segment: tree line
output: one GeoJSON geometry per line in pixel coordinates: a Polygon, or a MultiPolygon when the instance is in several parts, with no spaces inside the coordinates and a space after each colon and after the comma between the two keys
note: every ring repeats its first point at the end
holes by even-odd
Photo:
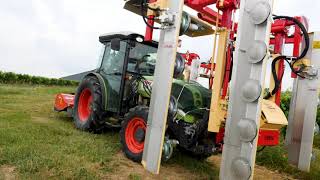
{"type": "Polygon", "coordinates": [[[37,76],[33,76],[25,74],[18,74],[11,72],[4,72],[0,71],[0,83],[9,84],[21,84],[40,85],[46,85],[51,86],[49,85],[66,86],[76,86],[80,83],[76,81],[53,78],[49,78],[37,76]]]}

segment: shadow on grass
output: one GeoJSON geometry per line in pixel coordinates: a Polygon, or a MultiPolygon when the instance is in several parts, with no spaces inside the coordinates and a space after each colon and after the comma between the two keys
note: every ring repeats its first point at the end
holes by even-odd
{"type": "Polygon", "coordinates": [[[320,149],[320,135],[316,135],[318,136],[315,136],[314,141],[314,147],[320,149]]]}
{"type": "Polygon", "coordinates": [[[196,158],[191,156],[190,154],[186,154],[185,152],[181,152],[177,150],[175,150],[172,159],[165,163],[170,165],[173,164],[177,164],[185,168],[193,173],[196,173],[202,176],[203,176],[204,179],[218,179],[219,175],[219,168],[214,165],[213,163],[206,161],[208,160],[196,158]]]}

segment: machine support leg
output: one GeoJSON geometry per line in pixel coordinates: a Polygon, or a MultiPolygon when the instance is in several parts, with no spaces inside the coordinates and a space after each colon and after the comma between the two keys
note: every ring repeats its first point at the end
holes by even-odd
{"type": "Polygon", "coordinates": [[[286,138],[285,142],[288,150],[288,158],[290,163],[296,166],[303,171],[310,171],[310,166],[312,150],[315,124],[317,111],[319,90],[320,84],[320,77],[319,73],[320,65],[320,32],[316,32],[311,34],[310,35],[310,48],[307,54],[306,58],[309,59],[312,66],[309,72],[312,76],[309,78],[301,79],[303,78],[297,77],[294,81],[292,96],[290,106],[288,125],[286,134],[286,138]]]}
{"type": "Polygon", "coordinates": [[[143,156],[142,161],[144,168],[153,173],[158,174],[160,167],[163,143],[165,134],[168,109],[169,102],[171,91],[172,81],[178,41],[179,36],[180,24],[182,15],[182,11],[184,2],[183,0],[166,0],[168,4],[168,14],[173,16],[174,20],[172,26],[162,29],[160,35],[159,46],[157,54],[157,59],[153,83],[152,88],[152,92],[147,127],[143,156]]]}
{"type": "Polygon", "coordinates": [[[223,152],[220,173],[220,179],[225,179],[230,180],[237,179],[252,179],[254,170],[256,152],[259,126],[260,125],[262,93],[263,93],[266,67],[266,61],[269,57],[268,51],[269,41],[269,36],[271,28],[271,17],[273,4],[273,0],[242,0],[240,4],[240,11],[238,33],[236,44],[236,49],[234,55],[234,62],[232,76],[232,80],[230,84],[230,101],[229,101],[223,152]]]}

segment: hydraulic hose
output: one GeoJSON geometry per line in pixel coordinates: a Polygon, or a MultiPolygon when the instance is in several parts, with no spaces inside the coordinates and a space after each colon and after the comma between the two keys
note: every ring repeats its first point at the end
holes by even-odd
{"type": "Polygon", "coordinates": [[[159,11],[159,9],[152,8],[147,5],[146,1],[147,0],[143,0],[141,1],[141,5],[140,9],[142,18],[144,22],[149,28],[154,29],[161,29],[160,27],[156,27],[152,25],[150,25],[146,19],[150,19],[154,20],[154,18],[150,18],[145,16],[144,14],[144,10],[146,6],[148,7],[147,8],[152,10],[155,11],[159,11]]]}
{"type": "Polygon", "coordinates": [[[305,47],[303,51],[302,52],[298,58],[297,56],[297,60],[304,58],[307,53],[309,49],[309,38],[308,33],[305,27],[300,21],[293,17],[287,16],[274,16],[273,18],[274,20],[281,19],[285,19],[291,21],[299,27],[303,34],[305,43],[305,47]]]}
{"type": "Polygon", "coordinates": [[[268,99],[278,92],[282,80],[283,74],[281,75],[280,79],[278,79],[276,69],[276,65],[277,61],[284,59],[289,65],[293,73],[302,78],[305,78],[299,74],[302,72],[298,70],[298,71],[294,69],[294,64],[299,60],[305,57],[309,49],[310,44],[309,39],[308,33],[306,28],[305,27],[300,21],[295,18],[288,16],[274,16],[273,18],[274,20],[281,19],[285,19],[291,21],[299,27],[302,32],[304,38],[305,44],[305,46],[301,54],[297,57],[291,57],[282,55],[277,57],[274,59],[273,60],[271,65],[272,67],[272,74],[275,84],[275,86],[271,93],[269,91],[267,94],[264,98],[264,99],[268,99]],[[292,63],[289,62],[291,59],[292,63]]]}

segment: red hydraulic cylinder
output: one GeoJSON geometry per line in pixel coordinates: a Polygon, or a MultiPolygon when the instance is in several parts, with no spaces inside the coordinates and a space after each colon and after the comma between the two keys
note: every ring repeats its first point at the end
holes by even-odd
{"type": "MultiPolygon", "coordinates": [[[[152,28],[148,26],[146,26],[145,36],[144,41],[152,41],[153,37],[153,28],[152,28]]],[[[154,26],[154,17],[155,16],[152,15],[148,16],[148,20],[147,21],[150,26],[154,26]]]]}
{"type": "MultiPolygon", "coordinates": [[[[154,17],[156,16],[152,15],[149,15],[147,21],[148,24],[146,27],[145,36],[144,41],[152,41],[153,37],[153,28],[148,26],[149,25],[152,26],[154,26],[154,17]]],[[[150,0],[147,2],[152,3],[158,1],[156,0],[150,0]]]]}
{"type": "Polygon", "coordinates": [[[189,6],[192,6],[198,8],[202,8],[212,4],[215,4],[217,0],[185,0],[184,3],[189,6]]]}
{"type": "MultiPolygon", "coordinates": [[[[277,77],[280,81],[279,88],[276,94],[275,95],[275,103],[279,106],[280,106],[281,96],[281,91],[282,77],[284,73],[285,68],[284,61],[282,58],[278,63],[278,68],[277,77]]],[[[276,54],[282,54],[283,47],[285,40],[285,38],[286,34],[282,33],[278,33],[275,35],[275,39],[274,52],[276,54]]]]}
{"type": "MultiPolygon", "coordinates": [[[[293,55],[294,57],[298,57],[300,55],[300,51],[301,37],[301,32],[300,28],[296,25],[295,24],[295,29],[293,41],[293,55]]],[[[298,76],[292,72],[291,75],[292,78],[296,78],[298,76]]],[[[300,21],[301,21],[301,18],[299,17],[296,18],[300,21]]]]}
{"type": "Polygon", "coordinates": [[[198,17],[202,20],[203,20],[211,24],[215,25],[217,20],[219,20],[219,24],[217,25],[221,26],[221,22],[222,20],[221,16],[218,15],[218,12],[215,11],[210,8],[206,7],[202,9],[201,12],[198,13],[198,17]]]}

